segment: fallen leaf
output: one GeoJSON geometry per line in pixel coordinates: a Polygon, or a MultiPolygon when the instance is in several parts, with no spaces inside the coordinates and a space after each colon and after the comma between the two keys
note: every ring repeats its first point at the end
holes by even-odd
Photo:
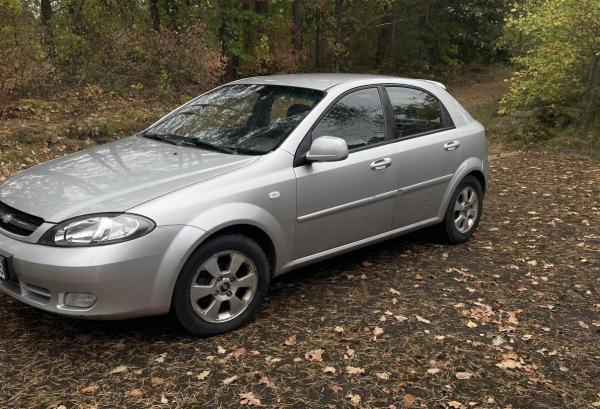
{"type": "Polygon", "coordinates": [[[357,394],[354,394],[350,393],[345,397],[349,398],[351,403],[355,406],[359,405],[361,401],[361,397],[357,394]]]}
{"type": "Polygon", "coordinates": [[[457,379],[464,380],[468,380],[472,378],[473,374],[470,372],[456,372],[456,374],[455,375],[457,379]]]}
{"type": "Polygon", "coordinates": [[[512,359],[502,360],[501,362],[496,364],[497,367],[504,369],[517,369],[522,367],[521,363],[512,359]]]}
{"type": "Polygon", "coordinates": [[[343,333],[344,331],[344,327],[342,326],[336,326],[334,329],[335,332],[338,333],[343,333]]]}
{"type": "Polygon", "coordinates": [[[389,292],[395,295],[399,295],[400,293],[400,292],[392,288],[391,289],[390,287],[389,292]]]}
{"type": "Polygon", "coordinates": [[[218,354],[225,354],[226,352],[226,351],[223,347],[219,346],[218,345],[217,350],[218,354]]]}
{"type": "Polygon", "coordinates": [[[207,378],[209,376],[210,372],[209,370],[204,370],[199,374],[195,377],[199,380],[203,380],[207,378]]]}
{"type": "Polygon", "coordinates": [[[265,385],[266,387],[274,389],[275,387],[275,386],[273,382],[269,380],[269,378],[265,376],[264,376],[260,379],[259,384],[265,385]]]}
{"type": "Polygon", "coordinates": [[[403,401],[406,406],[411,406],[415,404],[416,400],[415,396],[414,396],[410,394],[405,394],[403,397],[403,401]]]}
{"type": "Polygon", "coordinates": [[[165,383],[164,379],[163,379],[159,377],[153,377],[151,380],[152,387],[153,386],[157,386],[161,385],[165,383]]]}
{"type": "Polygon", "coordinates": [[[161,353],[163,354],[159,354],[161,355],[155,359],[155,362],[160,363],[164,363],[165,359],[167,355],[167,353],[161,353]]]}
{"type": "Polygon", "coordinates": [[[346,368],[346,372],[351,375],[353,375],[365,373],[365,370],[362,368],[347,366],[346,368]]]}
{"type": "Polygon", "coordinates": [[[222,381],[222,382],[224,385],[228,385],[234,382],[238,379],[238,377],[237,375],[233,375],[233,376],[227,378],[222,381]]]}
{"type": "Polygon", "coordinates": [[[374,339],[376,339],[376,337],[383,334],[384,332],[384,330],[380,327],[376,326],[374,329],[373,333],[374,335],[374,339]]]}
{"type": "Polygon", "coordinates": [[[336,369],[334,367],[328,366],[323,369],[324,374],[325,373],[330,373],[334,374],[336,373],[336,369]]]}
{"type": "Polygon", "coordinates": [[[289,346],[291,346],[296,345],[297,341],[297,339],[296,335],[292,335],[284,341],[284,345],[289,346]]]}
{"type": "Polygon", "coordinates": [[[583,321],[578,321],[578,324],[581,328],[588,329],[590,328],[588,324],[583,321]]]}
{"type": "Polygon", "coordinates": [[[427,324],[431,324],[431,321],[424,318],[418,315],[416,315],[416,317],[417,321],[427,324]]]}
{"type": "Polygon", "coordinates": [[[316,349],[318,350],[312,350],[306,353],[305,356],[306,359],[312,362],[323,362],[322,355],[325,351],[321,349],[316,349]]]}
{"type": "Polygon", "coordinates": [[[457,409],[466,409],[466,407],[461,403],[457,401],[451,401],[447,404],[450,408],[457,409]]]}
{"type": "Polygon", "coordinates": [[[261,400],[255,396],[253,392],[248,392],[246,393],[240,393],[240,399],[241,397],[240,403],[241,405],[256,406],[261,406],[261,400]]]}
{"type": "Polygon", "coordinates": [[[389,380],[390,376],[390,373],[388,372],[378,372],[374,374],[376,377],[382,380],[389,380]]]}
{"type": "Polygon", "coordinates": [[[90,385],[81,389],[80,392],[84,394],[93,393],[94,393],[99,390],[100,386],[96,384],[91,384],[93,385],[90,385]]]}
{"type": "Polygon", "coordinates": [[[476,328],[478,325],[474,322],[470,320],[466,323],[467,327],[472,328],[476,328]]]}
{"type": "Polygon", "coordinates": [[[234,353],[234,357],[237,361],[238,360],[243,357],[246,353],[246,348],[242,347],[239,347],[234,353]]]}
{"type": "Polygon", "coordinates": [[[132,397],[140,397],[144,395],[143,390],[142,390],[138,388],[134,388],[129,391],[128,395],[132,397]]]}
{"type": "Polygon", "coordinates": [[[438,368],[434,368],[436,367],[427,369],[427,373],[430,374],[436,374],[440,372],[441,370],[438,368]]]}
{"type": "Polygon", "coordinates": [[[124,365],[121,365],[116,367],[109,372],[111,374],[115,374],[124,372],[128,370],[128,367],[124,365]]]}

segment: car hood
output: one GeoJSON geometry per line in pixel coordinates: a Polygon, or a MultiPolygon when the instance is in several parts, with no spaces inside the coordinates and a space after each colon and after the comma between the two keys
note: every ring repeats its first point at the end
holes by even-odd
{"type": "Polygon", "coordinates": [[[257,156],[232,155],[185,146],[178,146],[151,140],[138,136],[134,136],[119,141],[89,149],[36,166],[19,173],[0,186],[0,201],[16,209],[42,218],[46,221],[56,223],[75,216],[101,212],[121,212],[147,201],[182,188],[245,166],[257,160],[257,156]]]}

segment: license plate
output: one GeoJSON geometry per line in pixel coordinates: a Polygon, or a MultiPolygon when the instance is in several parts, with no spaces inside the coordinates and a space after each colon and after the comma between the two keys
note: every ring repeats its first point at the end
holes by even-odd
{"type": "Polygon", "coordinates": [[[0,280],[5,281],[9,280],[9,276],[7,260],[4,256],[0,256],[0,280]]]}

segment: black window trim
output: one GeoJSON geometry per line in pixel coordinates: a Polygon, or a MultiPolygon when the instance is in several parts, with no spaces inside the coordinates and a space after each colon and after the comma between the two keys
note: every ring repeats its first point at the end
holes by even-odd
{"type": "Polygon", "coordinates": [[[435,95],[427,90],[417,86],[404,84],[382,84],[386,96],[386,100],[389,107],[393,127],[394,139],[395,142],[407,140],[429,135],[454,129],[456,129],[454,122],[446,107],[440,99],[435,95]],[[442,110],[443,122],[444,127],[433,130],[410,135],[403,137],[399,137],[393,111],[393,107],[386,88],[393,88],[391,87],[400,88],[405,88],[417,90],[426,93],[435,99],[439,104],[442,110]]]}
{"type": "Polygon", "coordinates": [[[395,142],[394,137],[394,128],[390,126],[389,100],[382,84],[370,84],[353,88],[344,92],[334,99],[320,116],[314,122],[299,144],[294,157],[293,167],[298,167],[306,164],[306,154],[309,150],[312,143],[312,133],[320,122],[333,108],[335,104],[348,95],[364,89],[377,89],[384,117],[384,131],[385,137],[383,141],[348,150],[350,154],[356,152],[384,145],[395,142]]]}
{"type": "Polygon", "coordinates": [[[350,154],[356,152],[381,146],[450,130],[456,129],[454,122],[446,107],[438,97],[426,89],[413,85],[393,83],[377,83],[353,88],[342,93],[335,99],[315,121],[298,146],[294,156],[293,167],[298,167],[307,163],[305,157],[312,143],[312,132],[324,116],[328,114],[335,104],[344,97],[356,91],[364,89],[374,88],[378,89],[384,114],[385,140],[377,143],[367,145],[349,150],[350,154]],[[399,137],[394,117],[392,104],[386,89],[388,87],[407,88],[417,90],[425,93],[433,97],[441,105],[444,124],[444,127],[430,131],[420,133],[404,137],[399,137]]]}

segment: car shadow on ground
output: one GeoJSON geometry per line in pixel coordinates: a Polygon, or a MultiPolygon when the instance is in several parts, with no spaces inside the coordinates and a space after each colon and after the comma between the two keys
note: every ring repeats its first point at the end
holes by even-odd
{"type": "MultiPolygon", "coordinates": [[[[13,323],[27,330],[29,337],[45,339],[57,336],[61,338],[83,336],[117,342],[125,338],[130,338],[149,343],[160,341],[176,342],[195,338],[179,325],[175,316],[171,313],[167,315],[120,320],[86,320],[56,315],[24,305],[11,299],[5,298],[9,302],[13,323]]],[[[296,270],[273,280],[267,300],[253,321],[265,320],[265,313],[270,309],[277,309],[281,303],[285,303],[289,296],[285,289],[293,288],[295,293],[302,294],[304,288],[309,291],[311,286],[326,282],[329,286],[336,277],[346,275],[363,263],[375,264],[383,254],[400,254],[408,248],[420,245],[425,247],[442,245],[444,242],[435,228],[428,228],[399,237],[394,238],[347,253],[296,270]]]]}

